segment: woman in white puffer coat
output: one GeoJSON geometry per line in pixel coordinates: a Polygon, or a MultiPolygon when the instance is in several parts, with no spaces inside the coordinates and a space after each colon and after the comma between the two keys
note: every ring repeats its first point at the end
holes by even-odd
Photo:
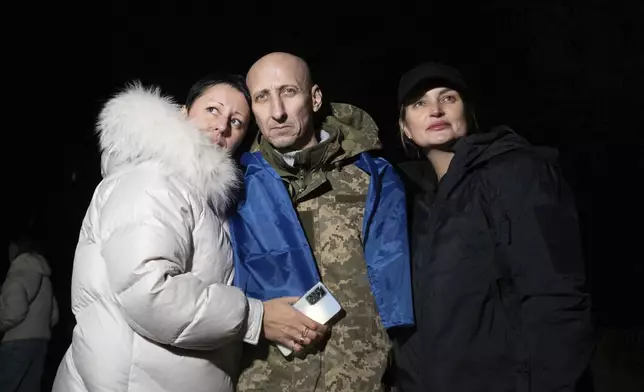
{"type": "Polygon", "coordinates": [[[225,76],[201,82],[184,110],[156,90],[134,85],[107,102],[100,115],[98,125],[102,155],[103,180],[97,187],[83,222],[75,256],[72,283],[72,309],[77,321],[71,344],[60,365],[53,388],[55,392],[107,391],[114,392],[173,391],[192,392],[232,391],[243,340],[255,345],[262,329],[263,306],[260,301],[246,298],[240,290],[231,286],[233,268],[225,215],[232,202],[232,194],[237,182],[237,174],[230,154],[241,142],[251,121],[250,99],[242,77],[225,76]]]}

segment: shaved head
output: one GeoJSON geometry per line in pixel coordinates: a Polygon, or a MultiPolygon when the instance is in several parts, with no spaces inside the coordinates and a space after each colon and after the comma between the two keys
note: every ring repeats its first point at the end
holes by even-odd
{"type": "Polygon", "coordinates": [[[248,71],[246,80],[250,91],[253,111],[259,128],[265,138],[276,148],[282,151],[298,150],[312,146],[317,142],[313,121],[313,114],[320,109],[322,102],[322,94],[320,88],[312,82],[309,66],[303,59],[292,54],[280,52],[275,52],[266,55],[256,61],[248,71]]]}
{"type": "Polygon", "coordinates": [[[309,89],[312,85],[312,80],[310,70],[308,64],[300,57],[284,52],[273,52],[262,57],[252,65],[247,74],[247,83],[250,87],[253,83],[254,79],[260,78],[268,72],[274,72],[278,71],[291,75],[297,80],[302,83],[302,87],[309,89]]]}

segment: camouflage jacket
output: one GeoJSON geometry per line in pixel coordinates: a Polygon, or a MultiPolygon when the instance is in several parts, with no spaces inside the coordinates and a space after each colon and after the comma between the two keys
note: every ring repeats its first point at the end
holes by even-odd
{"type": "Polygon", "coordinates": [[[386,160],[371,157],[365,152],[380,148],[376,125],[366,113],[351,105],[336,105],[322,127],[329,137],[317,145],[297,153],[294,166],[289,166],[265,141],[260,140],[254,153],[244,157],[246,193],[240,201],[237,215],[231,218],[231,232],[236,264],[235,284],[250,296],[264,300],[286,295],[301,295],[317,281],[322,280],[340,302],[347,313],[333,327],[329,340],[305,355],[294,358],[284,358],[276,348],[267,344],[246,346],[243,371],[238,384],[239,391],[326,391],[383,390],[381,379],[387,367],[390,344],[384,327],[413,324],[404,195],[400,181],[386,160]],[[284,203],[294,205],[291,210],[283,208],[284,203]],[[273,227],[270,222],[281,222],[273,227]]]}

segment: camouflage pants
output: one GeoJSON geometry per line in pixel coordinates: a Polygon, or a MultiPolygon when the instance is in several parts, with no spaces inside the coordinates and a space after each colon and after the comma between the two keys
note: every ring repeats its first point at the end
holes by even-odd
{"type": "Polygon", "coordinates": [[[244,357],[245,361],[243,370],[238,383],[238,392],[262,391],[273,392],[319,392],[323,391],[334,392],[383,392],[388,391],[382,383],[382,378],[387,366],[388,359],[388,344],[384,347],[376,347],[381,345],[374,341],[354,341],[349,345],[354,347],[353,353],[335,345],[342,339],[336,340],[335,344],[331,343],[332,337],[323,350],[309,355],[304,358],[284,358],[277,348],[263,341],[257,346],[245,345],[244,357]]]}

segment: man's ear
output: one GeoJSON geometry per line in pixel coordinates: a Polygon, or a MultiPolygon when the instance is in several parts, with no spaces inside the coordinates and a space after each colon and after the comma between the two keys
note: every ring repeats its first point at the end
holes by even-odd
{"type": "Polygon", "coordinates": [[[313,109],[314,112],[318,112],[322,106],[323,99],[322,92],[319,86],[316,83],[311,89],[311,95],[312,99],[313,109]]]}

